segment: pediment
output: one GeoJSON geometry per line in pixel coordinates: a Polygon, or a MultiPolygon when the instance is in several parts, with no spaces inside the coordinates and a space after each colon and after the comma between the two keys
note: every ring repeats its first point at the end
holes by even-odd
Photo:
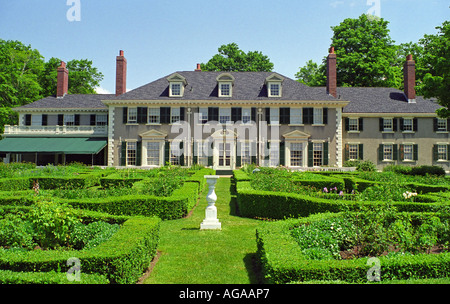
{"type": "Polygon", "coordinates": [[[167,136],[167,134],[153,129],[146,132],[139,134],[143,139],[165,139],[167,136]]]}
{"type": "Polygon", "coordinates": [[[216,79],[218,82],[223,81],[230,82],[234,82],[235,78],[229,73],[223,73],[219,75],[216,79]]]}
{"type": "Polygon", "coordinates": [[[182,76],[182,75],[178,73],[175,73],[171,75],[166,79],[170,82],[182,82],[186,85],[187,83],[186,78],[182,76]]]}
{"type": "Polygon", "coordinates": [[[297,130],[295,130],[288,133],[283,134],[283,138],[284,136],[287,140],[291,140],[300,139],[307,140],[311,135],[307,133],[297,130]]]}
{"type": "Polygon", "coordinates": [[[272,74],[265,79],[266,83],[269,82],[283,82],[285,78],[280,75],[276,73],[274,73],[272,74]]]}
{"type": "Polygon", "coordinates": [[[210,135],[212,136],[211,137],[215,139],[222,138],[237,138],[237,133],[231,130],[226,129],[224,130],[219,130],[210,135]]]}

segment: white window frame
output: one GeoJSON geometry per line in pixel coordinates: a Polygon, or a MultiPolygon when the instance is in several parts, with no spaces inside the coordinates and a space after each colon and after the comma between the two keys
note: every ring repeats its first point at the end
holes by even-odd
{"type": "Polygon", "coordinates": [[[251,108],[242,108],[242,123],[251,123],[251,108]]]}
{"type": "Polygon", "coordinates": [[[383,161],[393,161],[393,155],[394,153],[393,144],[389,143],[385,143],[387,144],[383,144],[383,161]]]}
{"type": "Polygon", "coordinates": [[[248,165],[252,164],[251,163],[252,151],[252,145],[250,141],[242,141],[241,144],[241,166],[248,165]]]}
{"type": "Polygon", "coordinates": [[[75,114],[64,114],[64,125],[67,126],[74,126],[75,124],[75,114]]]}
{"type": "Polygon", "coordinates": [[[127,113],[127,123],[130,124],[136,124],[137,122],[137,107],[129,107],[127,113]]]}
{"type": "Polygon", "coordinates": [[[359,131],[359,118],[349,118],[349,126],[348,131],[351,132],[355,132],[359,131]]]}
{"type": "Polygon", "coordinates": [[[108,117],[107,114],[96,114],[96,125],[99,126],[106,126],[107,124],[108,117]]]}
{"type": "Polygon", "coordinates": [[[278,125],[280,120],[279,109],[280,108],[270,108],[270,125],[278,125]]]}
{"type": "Polygon", "coordinates": [[[219,97],[231,97],[232,95],[232,82],[219,82],[219,97]],[[224,86],[227,86],[227,88],[224,88],[224,86]]]}
{"type": "Polygon", "coordinates": [[[126,144],[126,165],[129,166],[134,166],[136,165],[137,155],[137,142],[135,141],[127,141],[126,144]]]}
{"type": "Polygon", "coordinates": [[[31,126],[42,126],[42,114],[32,114],[31,117],[31,126]]]}
{"type": "Polygon", "coordinates": [[[148,109],[148,124],[160,124],[160,108],[156,108],[150,107],[148,109]]]}
{"type": "Polygon", "coordinates": [[[159,141],[147,141],[146,144],[146,157],[147,165],[150,166],[160,166],[161,164],[161,142],[159,141]],[[150,147],[150,150],[148,146],[157,145],[157,149],[153,148],[155,147],[150,147]],[[149,152],[153,153],[149,155],[149,152]],[[154,152],[157,151],[157,153],[154,152]]]}
{"type": "Polygon", "coordinates": [[[182,97],[184,92],[184,87],[182,82],[170,82],[169,96],[172,97],[182,97]]]}
{"type": "Polygon", "coordinates": [[[204,124],[208,122],[208,108],[202,107],[199,108],[198,119],[198,123],[200,124],[204,124]]]}
{"type": "Polygon", "coordinates": [[[407,132],[405,133],[412,132],[413,132],[414,128],[413,123],[414,125],[414,122],[413,118],[403,118],[403,128],[402,132],[407,132]]]}
{"type": "Polygon", "coordinates": [[[171,111],[170,120],[171,124],[175,123],[179,123],[181,119],[180,112],[181,112],[179,107],[171,107],[171,111]]]}
{"type": "Polygon", "coordinates": [[[393,118],[383,118],[383,132],[393,132],[393,118]]]}
{"type": "Polygon", "coordinates": [[[303,124],[302,119],[303,121],[302,108],[290,108],[290,125],[301,125],[303,124]]]}
{"type": "Polygon", "coordinates": [[[315,167],[322,166],[323,162],[323,155],[324,151],[323,146],[323,142],[317,143],[319,142],[313,142],[313,167],[315,167]]]}
{"type": "Polygon", "coordinates": [[[448,150],[447,152],[448,146],[448,144],[439,144],[438,142],[437,147],[437,161],[448,161],[447,157],[448,155],[448,150]]]}
{"type": "Polygon", "coordinates": [[[317,107],[313,108],[313,125],[323,125],[323,108],[315,108],[317,107]]]}
{"type": "Polygon", "coordinates": [[[447,119],[445,119],[437,118],[437,132],[447,132],[447,119]]]}
{"type": "Polygon", "coordinates": [[[231,120],[231,108],[219,108],[219,123],[224,124],[233,122],[231,120]]]}
{"type": "Polygon", "coordinates": [[[281,97],[282,95],[282,86],[280,82],[269,82],[267,83],[268,97],[281,97]]]}
{"type": "Polygon", "coordinates": [[[414,159],[414,144],[403,144],[403,161],[413,161],[414,159]]]}
{"type": "Polygon", "coordinates": [[[349,143],[348,146],[349,146],[349,150],[348,154],[349,160],[358,160],[359,158],[359,144],[355,143],[349,143]]]}
{"type": "Polygon", "coordinates": [[[300,167],[304,166],[304,161],[305,157],[304,152],[304,143],[302,142],[290,142],[289,145],[289,165],[292,167],[300,167]],[[293,164],[293,159],[297,159],[295,160],[298,161],[298,164],[293,164]],[[294,156],[294,152],[299,152],[299,154],[294,156]],[[294,149],[294,147],[300,147],[300,149],[294,149]]]}

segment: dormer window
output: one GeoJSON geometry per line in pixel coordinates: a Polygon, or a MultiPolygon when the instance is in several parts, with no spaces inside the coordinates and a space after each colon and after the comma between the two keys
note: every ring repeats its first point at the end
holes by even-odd
{"type": "Polygon", "coordinates": [[[282,83],[285,79],[283,77],[275,73],[266,78],[265,83],[267,87],[268,97],[281,97],[282,95],[282,83]]]}
{"type": "Polygon", "coordinates": [[[235,78],[231,74],[227,73],[223,73],[218,76],[216,80],[217,80],[218,84],[218,96],[221,97],[232,97],[232,91],[235,78]]]}
{"type": "Polygon", "coordinates": [[[168,77],[167,79],[169,83],[169,97],[183,97],[184,93],[184,89],[187,84],[186,78],[177,73],[175,73],[168,77]]]}

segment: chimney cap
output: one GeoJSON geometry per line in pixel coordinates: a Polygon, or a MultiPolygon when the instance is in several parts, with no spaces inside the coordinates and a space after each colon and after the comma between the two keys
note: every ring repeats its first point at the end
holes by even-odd
{"type": "Polygon", "coordinates": [[[201,64],[199,63],[197,63],[197,67],[195,71],[201,71],[201,64]]]}
{"type": "Polygon", "coordinates": [[[119,51],[119,56],[124,56],[124,51],[122,50],[119,51]]]}
{"type": "Polygon", "coordinates": [[[332,45],[329,50],[330,55],[331,54],[334,54],[334,48],[332,45]]]}
{"type": "Polygon", "coordinates": [[[412,61],[413,59],[413,55],[412,54],[408,54],[406,57],[407,62],[408,61],[412,61]]]}
{"type": "Polygon", "coordinates": [[[66,68],[66,63],[63,61],[62,60],[59,67],[62,68],[66,68]]]}

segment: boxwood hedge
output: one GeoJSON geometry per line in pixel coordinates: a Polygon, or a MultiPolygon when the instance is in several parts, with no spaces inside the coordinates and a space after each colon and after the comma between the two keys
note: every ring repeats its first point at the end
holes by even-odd
{"type": "MultiPolygon", "coordinates": [[[[338,213],[322,213],[303,218],[264,223],[256,229],[257,247],[257,252],[262,264],[262,268],[266,283],[285,283],[301,281],[324,280],[363,283],[367,283],[367,272],[374,264],[368,264],[368,258],[362,258],[347,260],[309,260],[304,257],[298,244],[291,235],[291,229],[303,224],[338,216],[338,213]]],[[[418,254],[409,256],[384,256],[379,258],[381,270],[381,280],[390,280],[424,278],[438,278],[448,276],[450,269],[450,253],[441,253],[439,254],[418,254]]]]}

